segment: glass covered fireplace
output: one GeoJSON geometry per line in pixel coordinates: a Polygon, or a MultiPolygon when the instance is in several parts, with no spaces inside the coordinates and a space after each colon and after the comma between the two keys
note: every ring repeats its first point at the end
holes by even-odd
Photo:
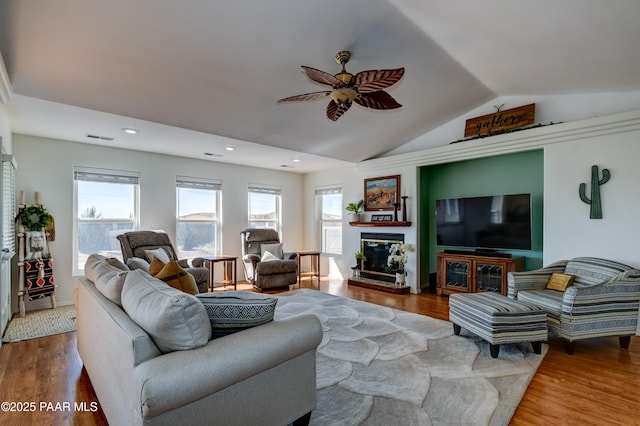
{"type": "Polygon", "coordinates": [[[388,260],[390,246],[395,243],[404,242],[404,234],[386,233],[361,233],[361,251],[367,259],[363,263],[361,274],[363,278],[375,279],[388,282],[395,282],[395,273],[391,271],[387,265],[387,258],[388,260]]]}

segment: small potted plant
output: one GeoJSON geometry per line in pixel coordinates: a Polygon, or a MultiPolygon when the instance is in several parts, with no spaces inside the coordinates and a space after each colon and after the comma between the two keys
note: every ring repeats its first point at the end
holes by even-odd
{"type": "Polygon", "coordinates": [[[352,267],[353,271],[354,278],[358,278],[360,277],[360,273],[363,263],[366,259],[365,255],[361,252],[357,251],[354,255],[356,262],[356,266],[352,267]]]}
{"type": "Polygon", "coordinates": [[[357,202],[353,202],[348,204],[346,208],[346,209],[349,213],[350,219],[349,217],[349,222],[359,222],[360,220],[360,215],[364,206],[364,200],[362,199],[357,202]]]}

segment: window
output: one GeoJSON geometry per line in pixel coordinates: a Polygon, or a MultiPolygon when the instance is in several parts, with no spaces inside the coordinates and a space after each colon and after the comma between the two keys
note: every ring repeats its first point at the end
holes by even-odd
{"type": "Polygon", "coordinates": [[[74,266],[74,270],[77,275],[83,272],[85,262],[89,255],[95,253],[110,257],[122,258],[120,246],[117,235],[137,229],[138,224],[139,186],[137,173],[130,172],[74,167],[74,174],[74,266]]]}
{"type": "Polygon", "coordinates": [[[329,254],[342,255],[342,213],[343,209],[342,204],[342,188],[332,187],[334,188],[317,188],[315,191],[319,214],[319,222],[321,249],[323,253],[329,254]]]}
{"type": "Polygon", "coordinates": [[[178,177],[176,183],[177,196],[176,241],[177,245],[176,250],[179,258],[192,258],[207,255],[216,255],[221,252],[221,217],[220,213],[221,193],[221,181],[184,177],[178,177]]]}
{"type": "Polygon", "coordinates": [[[273,229],[280,233],[281,229],[281,189],[279,188],[254,185],[250,185],[248,192],[248,228],[264,228],[273,229]]]}

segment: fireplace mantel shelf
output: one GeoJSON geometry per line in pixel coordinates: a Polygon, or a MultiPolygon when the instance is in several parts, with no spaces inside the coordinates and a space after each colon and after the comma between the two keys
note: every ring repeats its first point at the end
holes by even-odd
{"type": "Polygon", "coordinates": [[[366,227],[383,227],[396,226],[394,227],[403,226],[411,226],[412,222],[406,221],[408,222],[402,221],[389,221],[387,222],[349,222],[349,226],[366,227]]]}

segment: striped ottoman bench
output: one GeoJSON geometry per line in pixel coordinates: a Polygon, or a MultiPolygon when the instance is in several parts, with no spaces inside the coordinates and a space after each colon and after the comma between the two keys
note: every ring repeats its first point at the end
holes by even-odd
{"type": "Polygon", "coordinates": [[[536,306],[511,299],[497,293],[482,292],[478,293],[452,294],[449,298],[449,319],[453,323],[454,333],[458,336],[462,327],[486,341],[490,344],[490,350],[492,358],[497,358],[501,344],[523,342],[531,342],[535,354],[541,354],[541,343],[547,339],[548,333],[546,319],[547,313],[541,308],[536,306]]]}

